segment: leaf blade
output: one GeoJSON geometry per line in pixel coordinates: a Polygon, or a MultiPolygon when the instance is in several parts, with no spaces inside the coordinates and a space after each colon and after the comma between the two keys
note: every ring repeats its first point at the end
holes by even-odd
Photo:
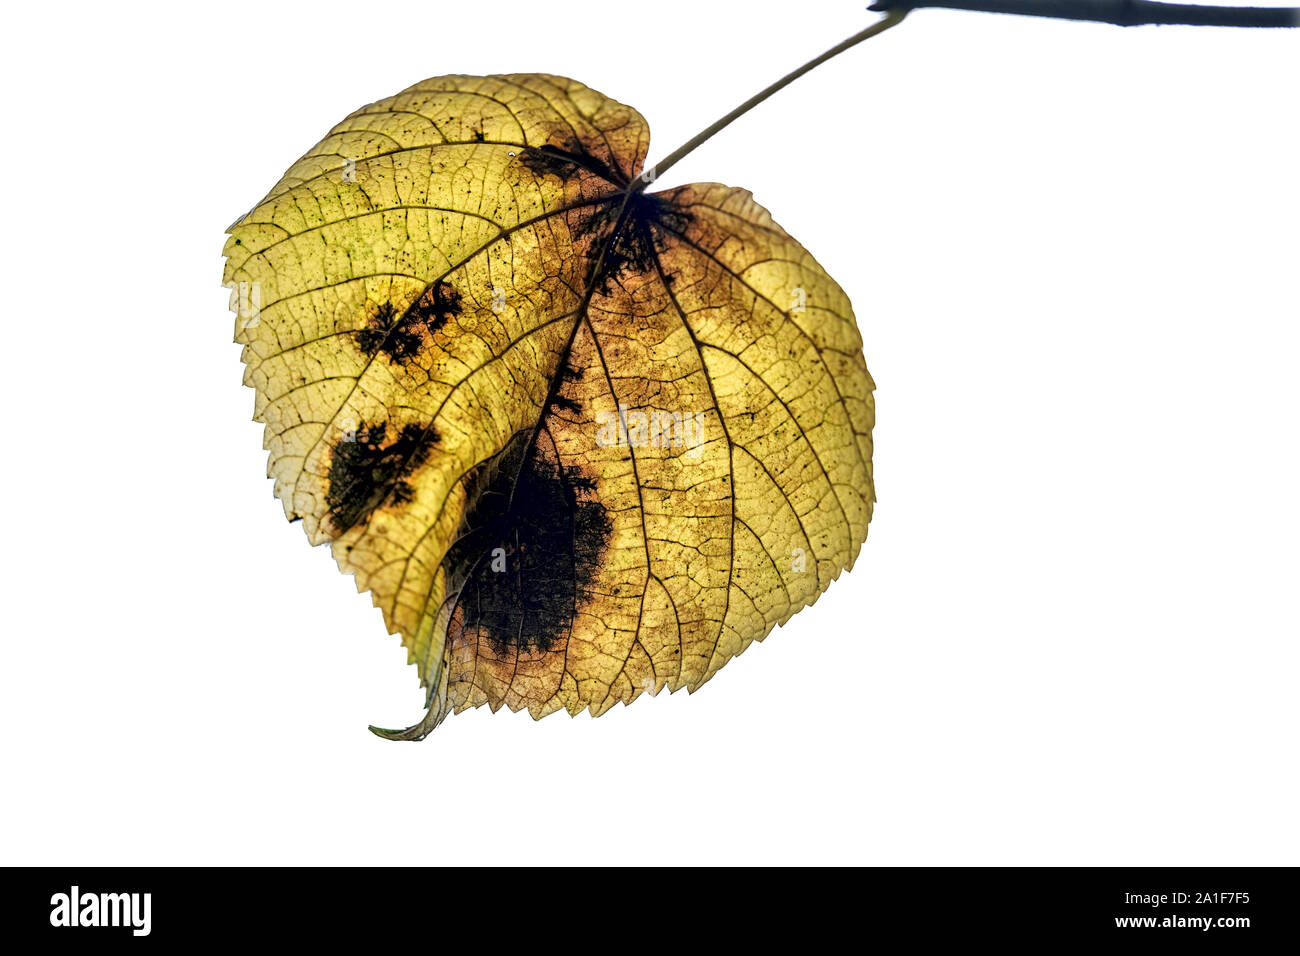
{"type": "Polygon", "coordinates": [[[419,725],[383,736],[422,737],[450,712],[475,707],[601,713],[646,691],[698,689],[732,658],[811,601],[857,557],[874,501],[871,464],[872,391],[849,301],[821,267],[745,191],[708,183],[647,195],[627,189],[644,160],[649,130],[635,111],[561,77],[438,77],[351,114],[287,173],[264,201],[231,229],[225,281],[262,285],[259,321],[241,329],[247,382],[258,390],[255,418],[265,422],[276,493],[315,543],[329,542],[340,567],[371,593],[429,690],[429,712],[419,725]]]}

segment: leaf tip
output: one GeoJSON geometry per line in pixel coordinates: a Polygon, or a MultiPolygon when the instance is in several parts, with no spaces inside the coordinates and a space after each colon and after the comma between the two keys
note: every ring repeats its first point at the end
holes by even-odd
{"type": "Polygon", "coordinates": [[[416,727],[408,728],[404,730],[400,730],[381,728],[373,725],[369,725],[368,730],[377,736],[389,740],[418,740],[423,738],[423,734],[416,735],[412,734],[416,727]]]}

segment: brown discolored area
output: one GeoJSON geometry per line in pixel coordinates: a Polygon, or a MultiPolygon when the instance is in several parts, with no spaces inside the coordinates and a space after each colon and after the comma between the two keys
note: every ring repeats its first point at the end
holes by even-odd
{"type": "Polygon", "coordinates": [[[444,280],[432,284],[400,317],[391,302],[383,303],[369,321],[367,327],[355,333],[358,346],[365,354],[372,357],[381,352],[398,365],[409,365],[424,349],[428,339],[461,312],[461,297],[455,288],[444,280]]]}
{"type": "Polygon", "coordinates": [[[404,425],[390,441],[388,423],[363,424],[354,435],[346,435],[335,444],[332,453],[327,492],[328,524],[332,534],[337,537],[368,518],[377,508],[410,502],[413,491],[406,477],[427,460],[428,452],[440,438],[435,430],[412,424],[404,425]]]}
{"type": "MultiPolygon", "coordinates": [[[[582,407],[569,386],[584,374],[566,359],[535,428],[517,433],[503,450],[466,476],[467,506],[459,531],[443,562],[448,584],[448,642],[486,646],[497,659],[544,654],[565,647],[576,612],[585,606],[609,542],[612,521],[596,494],[596,480],[562,459],[551,431],[562,432],[572,416],[581,417],[582,407]]],[[[687,229],[692,221],[689,213],[658,197],[640,193],[631,197],[620,225],[621,195],[575,216],[575,233],[593,260],[604,253],[600,272],[591,279],[602,288],[633,273],[647,274],[655,270],[655,258],[673,233],[687,229]]]]}

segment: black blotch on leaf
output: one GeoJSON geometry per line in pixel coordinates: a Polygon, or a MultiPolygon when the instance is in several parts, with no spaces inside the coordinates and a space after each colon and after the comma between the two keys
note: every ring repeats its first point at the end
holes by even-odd
{"type": "Polygon", "coordinates": [[[448,320],[461,313],[461,297],[454,287],[443,280],[431,285],[400,317],[391,302],[381,304],[369,321],[367,327],[355,333],[358,347],[370,357],[382,352],[392,361],[404,366],[412,362],[424,348],[426,337],[441,329],[448,320]]]}
{"type": "Polygon", "coordinates": [[[387,505],[408,503],[412,498],[413,490],[406,478],[427,460],[429,450],[440,440],[436,430],[413,424],[404,425],[390,442],[388,423],[363,424],[352,436],[344,436],[333,446],[326,499],[330,532],[337,537],[369,517],[377,509],[387,505]]]}
{"type": "Polygon", "coordinates": [[[563,180],[569,177],[576,167],[576,163],[542,147],[526,147],[518,151],[516,158],[521,165],[539,177],[554,176],[563,180]]]}
{"type": "Polygon", "coordinates": [[[554,409],[558,409],[570,412],[577,413],[581,411],[581,407],[578,402],[563,395],[558,394],[552,399],[551,406],[554,409]]]}
{"type": "Polygon", "coordinates": [[[640,193],[632,197],[623,225],[611,241],[610,236],[619,219],[621,202],[614,201],[594,207],[577,219],[575,229],[577,237],[586,241],[589,255],[597,255],[602,243],[607,243],[600,275],[597,280],[598,291],[608,292],[615,283],[629,274],[653,274],[656,270],[655,256],[664,251],[671,236],[686,231],[694,220],[691,213],[654,194],[640,193]]]}
{"type": "Polygon", "coordinates": [[[578,142],[524,147],[517,151],[516,161],[539,177],[554,176],[562,180],[572,177],[577,169],[584,169],[620,187],[628,185],[626,177],[589,152],[578,142]]]}
{"type": "Polygon", "coordinates": [[[390,302],[385,302],[380,305],[370,319],[366,328],[355,333],[358,345],[367,355],[373,356],[385,343],[389,335],[393,330],[395,310],[390,302]]]}
{"type": "Polygon", "coordinates": [[[499,657],[512,649],[520,653],[544,653],[556,648],[567,635],[575,613],[594,581],[611,533],[611,522],[603,505],[594,497],[595,480],[571,468],[566,468],[539,446],[529,452],[529,443],[541,437],[522,431],[493,460],[480,466],[465,479],[470,502],[457,536],[442,564],[457,608],[451,623],[452,641],[485,641],[499,657]]]}

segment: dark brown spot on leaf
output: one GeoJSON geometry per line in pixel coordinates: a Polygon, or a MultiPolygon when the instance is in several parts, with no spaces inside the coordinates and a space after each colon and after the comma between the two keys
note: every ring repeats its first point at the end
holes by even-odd
{"type": "Polygon", "coordinates": [[[370,357],[382,352],[392,361],[401,365],[408,365],[422,352],[429,337],[443,327],[448,320],[461,313],[461,297],[454,287],[442,280],[430,286],[399,318],[392,303],[383,303],[371,318],[367,327],[356,333],[357,346],[370,357]]]}
{"type": "Polygon", "coordinates": [[[621,187],[627,184],[626,177],[589,153],[581,144],[548,145],[522,148],[517,155],[518,162],[539,177],[554,176],[563,180],[571,178],[578,169],[586,170],[613,184],[621,187]]]}
{"type": "Polygon", "coordinates": [[[542,432],[532,453],[527,452],[531,433],[519,433],[501,453],[466,478],[470,502],[456,540],[444,560],[451,598],[456,602],[451,628],[452,640],[486,640],[499,655],[512,648],[522,653],[546,653],[567,641],[575,609],[581,606],[600,566],[610,535],[610,521],[603,505],[595,497],[594,480],[560,464],[542,432]]]}
{"type": "Polygon", "coordinates": [[[394,439],[389,441],[389,426],[383,422],[361,426],[353,436],[346,436],[335,444],[331,460],[327,496],[329,527],[336,537],[369,517],[376,509],[388,505],[402,504],[411,501],[413,490],[406,478],[427,460],[428,452],[439,439],[436,430],[412,424],[404,425],[394,439]]]}
{"type": "Polygon", "coordinates": [[[619,199],[579,212],[575,220],[575,236],[582,241],[588,255],[594,255],[606,243],[601,273],[595,279],[601,292],[607,293],[620,279],[629,274],[651,275],[656,271],[655,256],[664,250],[674,234],[686,232],[693,220],[691,213],[654,194],[639,193],[631,198],[629,210],[617,235],[609,238],[618,221],[622,203],[619,199]]]}

